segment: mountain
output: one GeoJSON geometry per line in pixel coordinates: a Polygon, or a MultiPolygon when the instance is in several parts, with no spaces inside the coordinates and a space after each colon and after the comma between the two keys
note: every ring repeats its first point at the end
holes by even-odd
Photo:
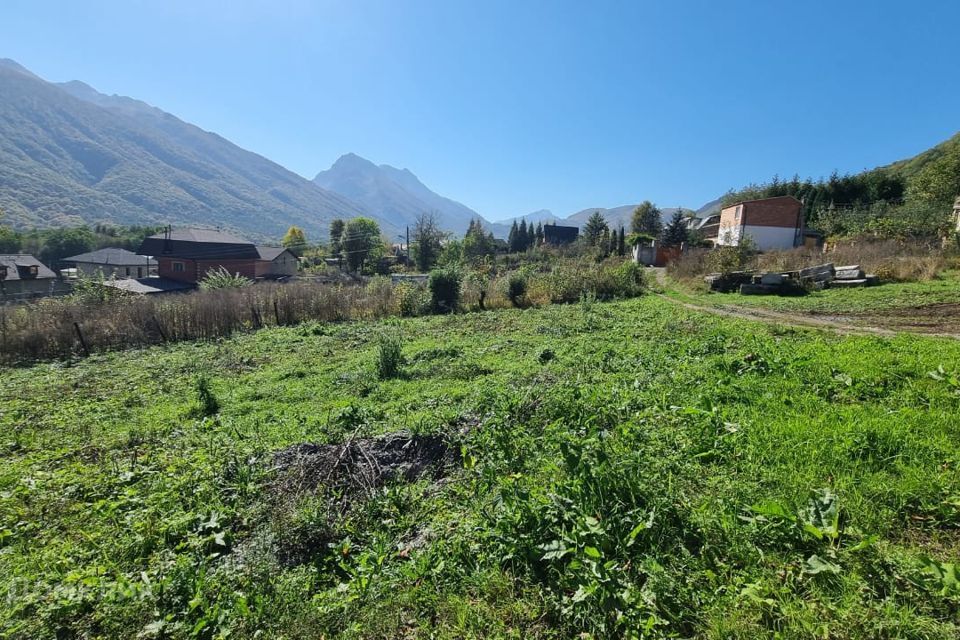
{"type": "Polygon", "coordinates": [[[314,179],[314,183],[325,189],[339,194],[355,202],[401,229],[408,225],[413,226],[418,216],[427,213],[434,213],[441,228],[461,236],[468,227],[471,219],[483,219],[477,212],[458,202],[439,195],[428,188],[409,169],[398,169],[389,165],[377,165],[353,153],[349,153],[340,157],[328,170],[319,172],[314,179]]]}
{"type": "MultiPolygon", "coordinates": [[[[255,239],[279,238],[292,223],[302,227],[310,237],[325,236],[331,219],[365,214],[362,207],[222,138],[139,101],[120,96],[107,96],[79,81],[57,84],[46,82],[11,60],[0,61],[0,207],[5,213],[5,221],[17,227],[45,227],[87,223],[201,225],[226,227],[255,239]]],[[[395,230],[387,220],[379,220],[390,231],[395,230]]]]}

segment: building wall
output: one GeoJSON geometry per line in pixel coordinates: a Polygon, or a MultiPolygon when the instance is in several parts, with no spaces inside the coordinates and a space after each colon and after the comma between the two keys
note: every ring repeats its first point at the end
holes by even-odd
{"type": "Polygon", "coordinates": [[[116,279],[129,278],[138,278],[149,277],[152,273],[156,273],[156,268],[150,269],[146,264],[134,266],[114,266],[89,263],[81,263],[79,262],[75,264],[78,272],[87,276],[96,277],[98,273],[102,273],[104,278],[116,277],[116,279]]]}
{"type": "Polygon", "coordinates": [[[158,275],[163,278],[167,278],[178,281],[193,283],[197,283],[197,269],[195,261],[181,258],[161,257],[158,260],[158,275]],[[180,271],[174,270],[174,263],[182,263],[184,268],[180,271]]]}
{"type": "Polygon", "coordinates": [[[953,212],[954,214],[954,218],[956,222],[956,231],[960,234],[960,195],[955,199],[953,212]]]}
{"type": "Polygon", "coordinates": [[[738,246],[744,237],[750,237],[758,250],[764,251],[768,250],[793,248],[796,244],[801,204],[792,198],[786,198],[731,206],[722,210],[716,244],[722,246],[738,246]]]}
{"type": "Polygon", "coordinates": [[[158,262],[158,276],[195,284],[204,278],[207,272],[217,270],[221,267],[225,268],[230,274],[237,274],[250,279],[256,278],[256,260],[252,259],[231,260],[227,259],[194,260],[172,257],[159,257],[158,262]],[[175,263],[183,263],[183,271],[176,271],[174,267],[175,263]]]}
{"type": "Polygon", "coordinates": [[[740,216],[743,214],[738,215],[738,211],[742,213],[742,205],[736,205],[722,209],[721,213],[716,240],[716,245],[727,246],[738,246],[741,236],[741,227],[740,216]]]}
{"type": "Polygon", "coordinates": [[[785,198],[745,203],[742,219],[743,223],[750,226],[771,226],[788,227],[796,229],[798,225],[801,206],[800,202],[792,198],[785,198]]]}
{"type": "Polygon", "coordinates": [[[256,273],[257,277],[271,277],[292,276],[298,274],[298,261],[296,257],[286,253],[279,255],[274,261],[262,260],[256,262],[256,273]]]}
{"type": "Polygon", "coordinates": [[[22,301],[49,296],[64,295],[70,291],[70,286],[61,280],[48,278],[41,279],[9,280],[4,281],[0,287],[0,303],[22,301]]]}
{"type": "Polygon", "coordinates": [[[758,250],[763,251],[794,248],[796,240],[796,228],[766,226],[746,225],[742,229],[741,242],[743,237],[749,237],[758,250]]]}

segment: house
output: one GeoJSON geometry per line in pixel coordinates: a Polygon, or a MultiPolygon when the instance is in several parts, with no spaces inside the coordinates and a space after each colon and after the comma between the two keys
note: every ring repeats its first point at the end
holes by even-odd
{"type": "Polygon", "coordinates": [[[579,235],[579,227],[564,226],[553,224],[543,224],[544,244],[557,245],[568,244],[576,241],[579,235]]]}
{"type": "Polygon", "coordinates": [[[283,278],[297,275],[299,259],[290,250],[282,247],[276,247],[256,246],[259,258],[256,264],[256,278],[283,278]]]}
{"type": "Polygon", "coordinates": [[[62,295],[70,291],[70,287],[51,270],[30,254],[7,254],[0,256],[0,302],[11,302],[56,295],[62,295]]]}
{"type": "Polygon", "coordinates": [[[224,269],[230,273],[253,279],[257,278],[257,264],[261,259],[260,252],[252,242],[224,232],[204,229],[169,229],[165,232],[145,238],[138,251],[139,255],[153,255],[158,264],[158,277],[196,285],[208,272],[224,269]]]}
{"type": "Polygon", "coordinates": [[[715,213],[702,218],[692,217],[687,220],[687,230],[696,232],[703,241],[715,244],[719,231],[721,213],[715,213]]]}
{"type": "Polygon", "coordinates": [[[722,208],[716,244],[722,246],[737,246],[748,237],[759,251],[794,248],[803,241],[804,233],[801,213],[802,203],[791,195],[756,200],[744,201],[722,208]]]}
{"type": "Polygon", "coordinates": [[[95,251],[64,258],[61,262],[72,264],[76,269],[77,275],[84,275],[93,276],[99,273],[105,278],[142,278],[147,277],[156,272],[158,263],[149,256],[139,255],[121,248],[104,248],[95,251]]]}

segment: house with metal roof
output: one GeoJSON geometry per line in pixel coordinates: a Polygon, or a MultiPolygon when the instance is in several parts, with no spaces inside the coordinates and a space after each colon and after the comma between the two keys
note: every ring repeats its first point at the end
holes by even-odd
{"type": "Polygon", "coordinates": [[[279,247],[256,246],[260,258],[256,264],[256,277],[274,279],[289,277],[297,275],[299,267],[299,261],[296,255],[287,248],[279,247]]]}
{"type": "Polygon", "coordinates": [[[145,239],[138,250],[138,254],[153,256],[158,265],[158,276],[192,284],[200,282],[208,272],[224,269],[230,273],[253,279],[257,277],[257,263],[261,258],[257,247],[250,241],[221,231],[204,229],[169,229],[162,233],[153,235],[145,239]]]}
{"type": "Polygon", "coordinates": [[[140,255],[121,248],[105,248],[65,258],[60,262],[73,265],[78,273],[90,276],[101,275],[105,278],[144,278],[156,274],[157,268],[157,262],[149,256],[140,255]]]}
{"type": "Polygon", "coordinates": [[[51,270],[30,254],[5,254],[0,256],[0,302],[14,302],[56,295],[62,295],[70,291],[70,287],[51,270]]]}

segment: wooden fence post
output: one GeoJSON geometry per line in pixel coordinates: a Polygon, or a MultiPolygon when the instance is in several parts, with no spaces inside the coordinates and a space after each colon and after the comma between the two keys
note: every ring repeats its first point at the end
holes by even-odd
{"type": "Polygon", "coordinates": [[[281,326],[280,315],[279,310],[278,303],[276,299],[274,299],[273,302],[273,306],[275,313],[275,317],[277,326],[281,326]]]}
{"type": "Polygon", "coordinates": [[[87,345],[78,322],[74,322],[73,324],[81,346],[85,355],[89,357],[90,353],[87,345]]]}
{"type": "Polygon", "coordinates": [[[153,319],[158,331],[164,343],[168,342],[168,338],[158,318],[154,314],[153,319]]]}
{"type": "Polygon", "coordinates": [[[256,307],[251,305],[251,314],[253,322],[254,329],[259,329],[263,326],[261,317],[256,307]]]}

